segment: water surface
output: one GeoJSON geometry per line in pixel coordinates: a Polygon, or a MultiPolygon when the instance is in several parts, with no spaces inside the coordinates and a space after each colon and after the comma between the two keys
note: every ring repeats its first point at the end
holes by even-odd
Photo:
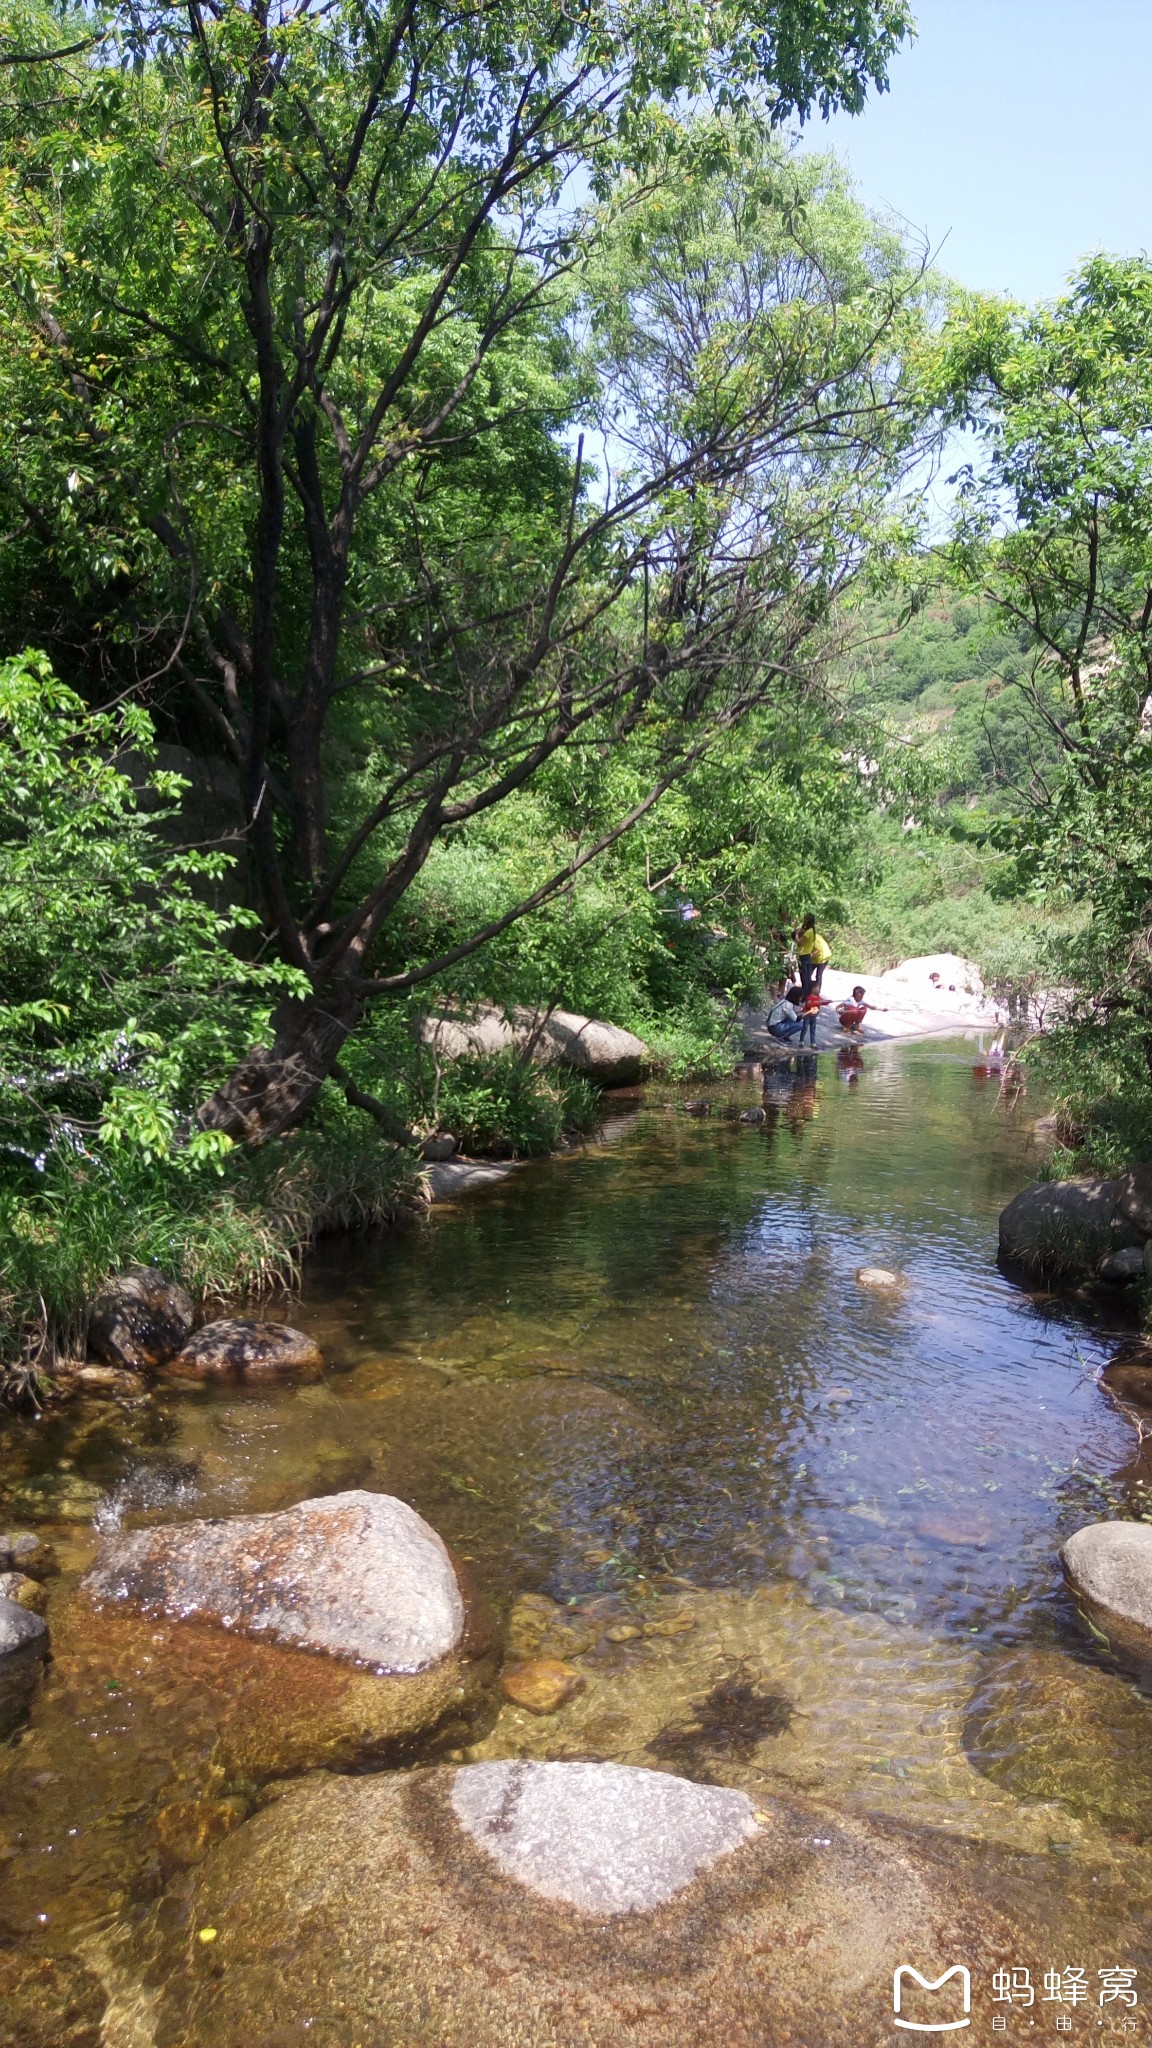
{"type": "MultiPolygon", "coordinates": [[[[439,1529],[508,1633],[510,1657],[563,1656],[580,1675],[580,1691],[557,1715],[537,1716],[495,1697],[478,1723],[455,1734],[452,1755],[606,1756],[755,1788],[790,1788],[977,1839],[1067,1856],[1088,1872],[1121,1859],[1128,1884],[1146,1889],[1152,1826],[1152,1706],[1082,1625],[1061,1585],[1056,1550],[1084,1522],[1140,1507],[1137,1433],[1097,1383],[1124,1323],[1114,1298],[1064,1299],[1020,1285],[995,1266],[997,1211],[1039,1167],[1034,1099],[1008,1110],[974,1074],[970,1042],[868,1049],[854,1070],[825,1055],[804,1070],[714,1086],[710,1117],[688,1114],[682,1092],[654,1087],[640,1103],[617,1102],[603,1142],[513,1172],[501,1185],[390,1232],[330,1243],[312,1262],[293,1318],[319,1334],[334,1369],[320,1386],[256,1393],[166,1390],[130,1411],[93,1403],[33,1426],[7,1426],[0,1514],[52,1524],[67,1568],[52,1597],[62,1603],[102,1529],[127,1521],[278,1508],[313,1493],[365,1485],[403,1494],[439,1529]],[[861,1284],[867,1267],[890,1269],[895,1286],[861,1284]],[[764,1100],[764,1123],[736,1120],[764,1100]]],[[[0,1754],[0,1934],[35,1944],[91,1942],[142,1907],[199,1848],[167,1815],[212,1792],[211,1720],[182,1706],[177,1672],[162,1707],[114,1679],[49,1674],[24,1732],[0,1754]]],[[[217,1784],[217,1809],[241,1813],[259,1791],[217,1784]]]]}

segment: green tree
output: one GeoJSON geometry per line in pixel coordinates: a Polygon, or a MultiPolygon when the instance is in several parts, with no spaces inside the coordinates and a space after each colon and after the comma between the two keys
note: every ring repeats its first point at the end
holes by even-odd
{"type": "Polygon", "coordinates": [[[1034,893],[1091,906],[1091,917],[1061,949],[1052,966],[1070,989],[1060,1039],[1080,1100],[1115,1094],[1120,1122],[1133,1118],[1147,1140],[1152,1058],[1152,345],[1152,265],[1101,257],[1088,264],[1068,297],[1034,314],[980,306],[956,325],[951,346],[952,369],[975,391],[986,459],[965,490],[953,559],[958,573],[1028,635],[1030,658],[1019,685],[1055,759],[1052,768],[1033,779],[1030,806],[999,833],[1034,893]]]}
{"type": "Polygon", "coordinates": [[[231,948],[238,931],[258,923],[254,912],[216,910],[207,890],[231,865],[224,854],[172,850],[160,829],[178,807],[181,779],[154,767],[151,722],[141,706],[95,714],[52,675],[43,657],[31,655],[0,662],[0,774],[5,792],[0,844],[0,1181],[35,1185],[54,1153],[71,1160],[124,1150],[147,1159],[177,1156],[194,1169],[228,1149],[218,1133],[199,1129],[193,1113],[204,1086],[241,1051],[260,1016],[300,978],[287,966],[247,962],[231,948]]]}
{"type": "Polygon", "coordinates": [[[522,789],[574,742],[651,743],[641,796],[496,922],[496,930],[549,900],[800,662],[869,539],[909,430],[899,344],[920,282],[841,197],[809,245],[805,193],[762,139],[785,115],[860,103],[908,24],[899,0],[590,6],[574,17],[552,8],[211,7],[195,0],[142,17],[113,13],[99,55],[61,59],[35,105],[21,66],[11,70],[4,263],[17,343],[4,373],[17,435],[8,486],[18,529],[7,577],[52,612],[56,644],[97,645],[103,675],[129,678],[184,718],[192,705],[240,764],[265,917],[283,958],[311,987],[279,1010],[270,1047],[246,1062],[204,1108],[205,1124],[260,1139],[300,1116],[371,999],[429,982],[496,933],[481,925],[440,956],[379,971],[390,925],[437,844],[522,789]],[[614,399],[610,434],[633,440],[620,480],[597,477],[562,429],[596,417],[588,370],[614,399]],[[582,259],[598,235],[632,251],[633,280],[605,323],[582,259]],[[685,98],[706,96],[744,110],[723,124],[679,121],[685,98]],[[374,769],[356,813],[342,794],[367,759],[374,769]],[[715,283],[702,258],[713,227],[725,246],[715,283]],[[636,270],[638,220],[659,254],[636,270]],[[651,210],[658,190],[680,194],[661,224],[651,210]]]}

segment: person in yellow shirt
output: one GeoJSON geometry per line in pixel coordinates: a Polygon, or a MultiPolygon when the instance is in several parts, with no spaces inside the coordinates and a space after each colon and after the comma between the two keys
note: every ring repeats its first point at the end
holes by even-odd
{"type": "Polygon", "coordinates": [[[820,993],[824,971],[831,958],[831,949],[825,939],[817,932],[814,915],[808,914],[803,921],[796,936],[796,949],[801,985],[806,996],[812,989],[820,993]]]}

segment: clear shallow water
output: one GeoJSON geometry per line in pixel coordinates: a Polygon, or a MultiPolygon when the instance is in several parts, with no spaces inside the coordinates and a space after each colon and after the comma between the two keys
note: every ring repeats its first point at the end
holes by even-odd
{"type": "MultiPolygon", "coordinates": [[[[68,1570],[52,1591],[58,1606],[94,1548],[96,1523],[276,1508],[316,1492],[363,1484],[403,1494],[439,1529],[510,1629],[512,1656],[564,1655],[580,1673],[581,1692],[559,1715],[539,1717],[497,1702],[455,1755],[604,1755],[733,1783],[789,1787],[995,1842],[1114,1865],[1146,1896],[1152,1831],[1152,1706],[1087,1634],[1061,1588],[1056,1549],[1071,1530],[1131,1503],[1141,1472],[1135,1431],[1095,1382],[1122,1332],[1117,1308],[1024,1291],[995,1267],[996,1213],[1038,1167],[1032,1099],[1007,1114],[972,1074],[973,1047],[958,1041],[869,1051],[854,1082],[824,1055],[816,1081],[774,1075],[763,1127],[724,1115],[760,1102],[759,1077],[712,1088],[713,1116],[691,1117],[673,1091],[655,1092],[598,1145],[517,1171],[499,1186],[389,1234],[330,1244],[313,1262],[293,1318],[318,1333],[335,1370],[322,1385],[269,1393],[164,1393],[129,1413],[95,1404],[0,1437],[0,1519],[51,1521],[68,1570]],[[862,1287],[856,1270],[878,1264],[900,1275],[895,1290],[862,1287]]],[[[0,1935],[34,1944],[83,1942],[143,1905],[197,1849],[161,1812],[212,1793],[212,1718],[183,1704],[177,1671],[160,1703],[78,1663],[50,1673],[23,1736],[0,1755],[0,1935]]]]}

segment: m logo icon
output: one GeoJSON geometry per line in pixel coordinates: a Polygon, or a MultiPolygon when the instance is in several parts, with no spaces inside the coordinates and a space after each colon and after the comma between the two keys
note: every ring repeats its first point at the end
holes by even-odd
{"type": "Polygon", "coordinates": [[[912,2031],[938,2033],[962,2029],[970,2026],[971,1992],[970,1973],[964,1965],[954,1965],[935,1980],[929,1980],[911,1965],[900,1965],[895,1969],[893,1981],[893,2008],[896,2026],[912,2031]],[[937,1992],[953,1978],[959,1978],[963,2017],[930,2021],[915,2020],[901,2017],[902,1993],[905,1980],[919,1986],[924,1992],[937,1992]]]}

